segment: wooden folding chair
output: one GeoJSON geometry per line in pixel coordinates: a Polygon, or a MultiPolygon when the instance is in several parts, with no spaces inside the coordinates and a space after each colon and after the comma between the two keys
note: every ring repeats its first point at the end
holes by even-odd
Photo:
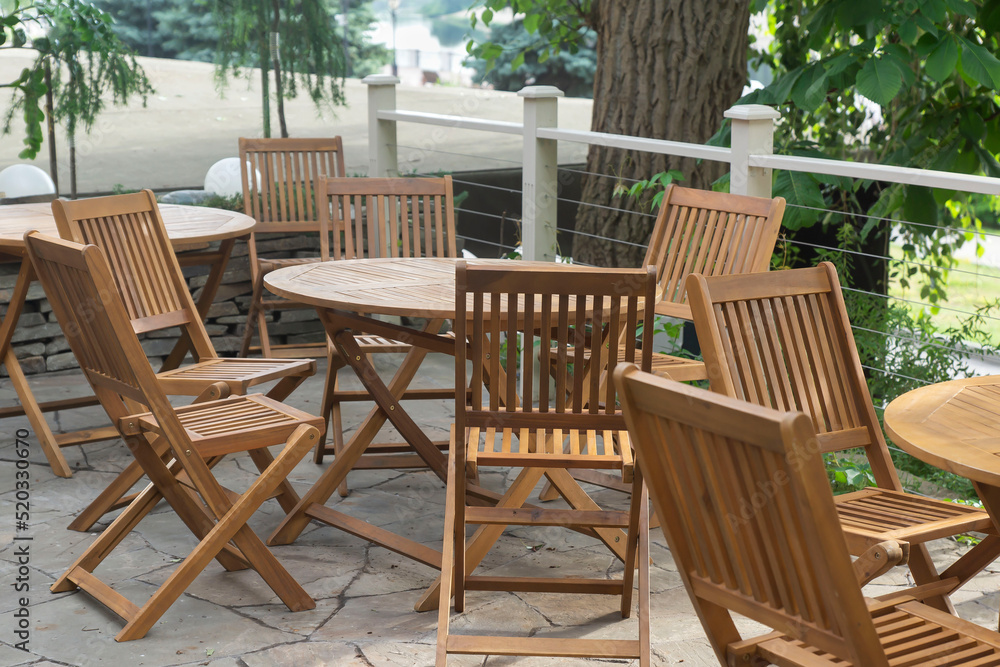
{"type": "Polygon", "coordinates": [[[151,482],[138,496],[50,588],[55,593],[81,588],[127,622],[117,641],[141,638],[214,557],[229,571],[253,567],[292,611],[314,608],[313,600],[280,564],[245,523],[265,499],[271,495],[317,440],[322,420],[261,395],[237,397],[173,408],[141,349],[101,249],[33,234],[26,236],[28,253],[73,351],[100,402],[151,482]],[[125,598],[93,572],[161,498],[165,498],[200,541],[192,552],[141,608],[125,598]],[[254,450],[269,463],[242,496],[224,490],[209,470],[219,456],[254,450]],[[287,443],[276,458],[272,458],[267,446],[287,443]],[[128,405],[147,405],[148,411],[134,413],[128,405]],[[160,457],[160,444],[169,451],[169,457],[160,457]]]}
{"type": "MultiPolygon", "coordinates": [[[[165,394],[198,396],[218,382],[225,383],[227,394],[244,395],[254,386],[277,380],[267,396],[281,402],[307,378],[314,374],[316,365],[314,360],[221,358],[216,352],[192,298],[169,240],[153,192],[146,190],[139,193],[71,201],[58,200],[52,206],[60,237],[77,243],[98,245],[108,258],[115,284],[124,302],[132,330],[139,334],[178,326],[195,359],[193,364],[159,373],[157,378],[165,394]]],[[[123,496],[143,475],[139,463],[133,462],[68,527],[74,530],[87,531],[107,512],[127,505],[132,498],[123,496]]],[[[294,506],[298,498],[288,485],[283,484],[279,501],[287,512],[294,506]]],[[[259,466],[267,462],[255,452],[250,453],[259,466]]]]}
{"type": "MultiPolygon", "coordinates": [[[[655,314],[690,321],[692,317],[685,291],[686,277],[693,273],[708,275],[739,275],[767,271],[778,236],[786,202],[781,196],[769,199],[687,188],[671,184],[667,186],[642,265],[656,267],[658,301],[655,314]]],[[[652,371],[658,375],[680,381],[704,380],[708,378],[704,363],[697,359],[665,354],[653,354],[652,371]]],[[[589,471],[573,471],[579,480],[624,490],[606,475],[589,471]]],[[[539,497],[544,500],[554,499],[556,495],[548,485],[539,497]]],[[[650,341],[652,333],[643,335],[650,341]]]]}
{"type": "MultiPolygon", "coordinates": [[[[456,278],[456,337],[471,344],[456,346],[456,386],[466,385],[466,362],[471,360],[471,404],[458,398],[449,461],[439,612],[437,665],[445,665],[449,653],[475,654],[639,658],[642,665],[649,665],[648,586],[648,504],[641,477],[633,466],[631,449],[611,383],[598,399],[601,373],[590,374],[590,401],[584,402],[583,374],[569,374],[570,364],[582,364],[588,354],[610,369],[620,357],[633,361],[638,356],[634,336],[626,337],[620,350],[621,333],[649,320],[646,311],[656,295],[654,270],[558,269],[522,270],[458,264],[456,278]],[[621,616],[630,616],[634,570],[639,567],[638,613],[639,639],[627,640],[507,637],[451,634],[449,623],[452,592],[457,613],[463,611],[466,590],[583,593],[621,596],[621,616]],[[507,525],[591,527],[606,545],[625,539],[623,579],[479,576],[472,573],[507,525]],[[614,470],[633,488],[629,511],[604,511],[580,489],[567,471],[580,468],[614,470]],[[466,478],[483,466],[521,467],[519,475],[495,507],[467,506],[466,478]],[[523,504],[543,474],[570,504],[571,509],[524,509],[523,504]],[[537,343],[541,351],[540,368],[548,368],[554,355],[556,368],[554,389],[535,378],[533,353],[525,353],[519,381],[516,342],[520,332],[522,349],[532,351],[537,343]],[[466,545],[466,525],[481,526],[466,545]],[[501,342],[506,339],[507,358],[501,363],[501,342]],[[524,401],[520,406],[516,395],[519,388],[524,401]]],[[[652,351],[647,347],[641,351],[641,362],[648,370],[652,351]]]]}
{"type": "Polygon", "coordinates": [[[949,582],[937,582],[866,600],[859,586],[903,559],[903,551],[893,542],[878,543],[852,567],[822,460],[823,441],[818,437],[811,418],[799,412],[781,412],[642,373],[626,364],[615,371],[636,456],[681,578],[721,665],[768,665],[811,667],[966,666],[1000,666],[1000,635],[921,603],[924,598],[940,594],[949,582]],[[758,621],[777,632],[744,639],[734,623],[733,613],[758,621]]]}
{"type": "MultiPolygon", "coordinates": [[[[456,257],[456,246],[453,187],[450,175],[440,178],[320,178],[316,191],[318,212],[322,233],[332,229],[333,259],[416,257],[456,257]]],[[[333,446],[327,446],[322,438],[315,452],[315,462],[321,463],[326,453],[339,453],[344,447],[341,403],[345,401],[371,401],[367,391],[344,391],[339,388],[338,371],[347,364],[331,344],[328,348],[328,371],[321,413],[332,426],[333,446]]],[[[423,467],[423,463],[406,443],[373,443],[360,463],[363,468],[423,467]]],[[[405,342],[372,335],[363,335],[356,338],[362,351],[367,354],[408,352],[412,347],[405,342]]],[[[454,398],[455,389],[408,389],[401,400],[454,398]]],[[[428,323],[428,330],[439,331],[443,321],[428,323]]],[[[347,495],[346,480],[338,490],[343,497],[347,495]]],[[[434,443],[442,448],[448,446],[448,441],[434,443]]]]}
{"type": "MultiPolygon", "coordinates": [[[[828,262],[817,267],[735,277],[690,276],[687,289],[713,391],[775,409],[803,411],[812,419],[821,453],[858,448],[865,453],[877,486],[837,496],[835,505],[851,551],[855,555],[886,539],[902,543],[913,577],[920,585],[941,579],[924,544],[931,540],[973,531],[995,533],[990,517],[983,510],[905,492],[897,475],[873,406],[855,343],[835,268],[828,262]]],[[[955,577],[962,584],[990,563],[972,558],[945,572],[945,578],[955,577]]],[[[950,611],[946,597],[928,602],[950,611]]]]}
{"type": "Polygon", "coordinates": [[[320,234],[320,257],[261,257],[257,245],[261,234],[320,233],[320,226],[313,191],[321,176],[340,177],[345,175],[344,157],[341,137],[309,138],[238,139],[245,213],[258,221],[248,243],[253,290],[240,356],[245,357],[252,351],[260,351],[264,357],[279,357],[320,356],[326,352],[325,344],[293,345],[271,345],[266,324],[266,312],[278,310],[306,307],[284,299],[266,296],[262,278],[270,271],[287,266],[330,259],[328,234],[320,234]],[[261,346],[250,348],[255,326],[261,346]]]}

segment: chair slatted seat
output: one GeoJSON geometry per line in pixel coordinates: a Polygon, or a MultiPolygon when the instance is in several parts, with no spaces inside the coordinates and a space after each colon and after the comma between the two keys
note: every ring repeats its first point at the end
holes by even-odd
{"type": "Polygon", "coordinates": [[[470,386],[471,400],[456,396],[456,418],[449,455],[444,543],[440,584],[437,665],[445,665],[449,654],[527,655],[620,658],[638,658],[641,665],[649,665],[648,503],[640,475],[635,474],[629,443],[613,386],[598,374],[571,373],[570,365],[582,365],[587,354],[602,368],[614,369],[621,344],[627,360],[639,360],[648,371],[651,349],[638,350],[634,336],[620,335],[647,321],[656,295],[654,270],[557,269],[530,270],[469,265],[459,261],[456,276],[456,338],[470,342],[456,347],[456,386],[470,386]],[[631,615],[634,570],[639,569],[638,602],[639,637],[633,640],[505,637],[452,633],[450,624],[452,592],[456,613],[464,610],[466,590],[584,593],[620,596],[622,617],[631,615]],[[484,576],[473,573],[507,525],[591,527],[607,545],[625,541],[624,571],[622,579],[484,576]],[[603,510],[584,493],[581,497],[567,492],[566,478],[574,485],[569,469],[614,469],[630,484],[632,495],[628,511],[603,510]],[[515,467],[522,470],[495,507],[475,507],[466,494],[467,480],[485,466],[515,467]],[[567,509],[522,509],[526,499],[544,474],[571,507],[567,509]],[[540,359],[526,353],[519,374],[517,355],[509,352],[501,362],[501,341],[512,351],[519,334],[523,350],[540,349],[540,359]],[[545,373],[536,379],[534,364],[540,369],[553,369],[554,387],[545,373]],[[480,525],[470,540],[465,537],[467,525],[480,525]]]}
{"type": "Polygon", "coordinates": [[[1000,634],[926,605],[922,600],[936,596],[949,582],[935,582],[872,599],[862,597],[861,586],[902,561],[904,550],[891,540],[871,547],[852,567],[844,534],[837,526],[837,514],[811,417],[797,411],[780,411],[653,376],[627,364],[614,371],[638,462],[682,580],[721,666],[774,664],[781,667],[1000,666],[1000,634]],[[743,638],[734,623],[733,614],[747,617],[774,629],[773,633],[743,638]],[[857,567],[859,563],[875,564],[871,570],[857,567]]]}
{"type": "MultiPolygon", "coordinates": [[[[117,291],[122,298],[133,331],[138,334],[178,327],[189,342],[195,362],[157,375],[163,391],[168,394],[198,396],[218,382],[224,383],[230,394],[245,395],[252,387],[278,380],[267,395],[279,401],[284,399],[307,378],[315,373],[316,363],[310,359],[237,359],[220,357],[214,347],[195,305],[168,236],[153,193],[145,190],[139,193],[53,203],[53,211],[60,237],[71,241],[99,246],[108,258],[117,291]]],[[[69,526],[72,530],[87,531],[107,512],[127,504],[124,494],[142,477],[140,467],[134,462],[86,509],[69,526]]],[[[283,484],[279,500],[287,511],[294,507],[297,497],[289,485],[283,484]]]]}
{"type": "Polygon", "coordinates": [[[175,410],[169,402],[143,352],[101,248],[41,236],[36,232],[26,237],[28,253],[77,360],[101,404],[151,482],[51,586],[53,593],[82,589],[126,621],[117,641],[141,639],[213,558],[228,570],[254,568],[291,611],[315,608],[315,603],[245,523],[263,501],[274,493],[319,437],[320,419],[266,397],[232,397],[217,401],[206,401],[175,410]],[[134,604],[93,573],[160,500],[165,498],[200,542],[142,606],[134,604]],[[220,456],[238,452],[255,453],[257,462],[266,461],[259,474],[242,495],[223,489],[210,470],[220,456]],[[284,443],[284,447],[274,458],[267,447],[284,443]],[[145,406],[149,412],[135,413],[132,406],[145,406]]]}
{"type": "Polygon", "coordinates": [[[267,329],[266,314],[273,311],[303,308],[301,304],[269,295],[264,287],[263,278],[267,273],[280,268],[330,259],[329,236],[321,228],[314,192],[321,177],[344,177],[345,168],[342,138],[337,136],[329,138],[239,138],[239,152],[245,213],[255,219],[257,223],[248,243],[252,283],[251,304],[240,352],[241,358],[258,351],[265,357],[280,357],[320,356],[326,352],[325,342],[308,345],[272,345],[267,329]],[[263,257],[256,246],[264,234],[310,233],[319,235],[320,257],[263,257]],[[251,347],[255,329],[258,335],[259,346],[251,347]]]}
{"type": "MultiPolygon", "coordinates": [[[[318,216],[323,235],[332,232],[332,258],[337,259],[420,257],[455,257],[457,252],[455,226],[453,185],[450,175],[439,178],[320,178],[316,191],[318,216]]],[[[327,453],[338,454],[344,447],[341,402],[371,400],[366,392],[340,390],[338,373],[346,364],[332,343],[328,348],[328,372],[321,413],[332,426],[332,447],[322,438],[313,457],[320,464],[327,453]]],[[[409,344],[382,336],[363,334],[354,337],[363,354],[407,353],[413,348],[409,344]]],[[[383,455],[408,452],[396,443],[373,443],[360,464],[368,468],[392,468],[404,460],[400,457],[386,459],[383,455]]],[[[401,399],[439,399],[454,396],[454,389],[408,389],[401,399]]],[[[338,489],[341,496],[348,495],[347,480],[338,489]]],[[[441,449],[448,445],[445,441],[436,443],[441,449]]]]}
{"type": "Polygon", "coordinates": [[[776,409],[801,411],[809,416],[817,433],[817,447],[824,453],[860,447],[869,462],[876,486],[837,496],[836,505],[852,553],[858,554],[878,542],[892,538],[909,549],[909,565],[918,584],[932,582],[939,577],[925,546],[926,541],[973,531],[995,533],[992,522],[984,510],[904,492],[875,413],[859,357],[835,268],[829,262],[813,268],[736,277],[706,277],[695,275],[688,279],[688,292],[713,391],[776,409]]]}

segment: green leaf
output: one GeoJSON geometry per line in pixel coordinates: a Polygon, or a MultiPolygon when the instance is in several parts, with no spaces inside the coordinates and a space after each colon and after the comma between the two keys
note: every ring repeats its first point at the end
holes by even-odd
{"type": "Polygon", "coordinates": [[[817,76],[815,80],[808,88],[805,92],[805,100],[807,107],[811,109],[819,107],[823,102],[826,97],[829,87],[829,79],[825,72],[822,76],[817,76]]]}
{"type": "Polygon", "coordinates": [[[1000,89],[1000,61],[995,56],[982,46],[973,43],[961,36],[962,44],[962,66],[966,74],[982,86],[992,89],[1000,89]]]}
{"type": "Polygon", "coordinates": [[[898,33],[901,40],[907,44],[914,44],[917,40],[919,36],[919,29],[916,22],[911,19],[899,26],[898,33]]]}
{"type": "Polygon", "coordinates": [[[539,14],[529,14],[524,17],[523,24],[524,28],[530,33],[535,33],[538,29],[539,22],[541,17],[539,14]]]}
{"type": "Polygon", "coordinates": [[[783,221],[783,226],[791,230],[812,226],[819,218],[822,212],[811,209],[826,209],[826,203],[815,178],[808,174],[783,170],[779,172],[775,180],[774,189],[775,196],[784,196],[790,206],[786,211],[783,221]]]}
{"type": "Polygon", "coordinates": [[[771,102],[775,104],[782,104],[786,102],[796,82],[803,73],[803,69],[799,67],[782,76],[779,76],[772,84],[767,87],[771,95],[771,102]]]}
{"type": "Polygon", "coordinates": [[[946,35],[939,42],[926,59],[924,70],[930,78],[940,83],[950,78],[954,72],[958,62],[959,54],[957,45],[953,37],[946,35]]]}
{"type": "Polygon", "coordinates": [[[935,23],[922,14],[916,14],[913,18],[914,21],[921,29],[935,37],[939,35],[938,27],[935,23]]]}
{"type": "Polygon", "coordinates": [[[995,118],[987,124],[987,132],[986,137],[983,143],[984,147],[992,153],[996,154],[1000,153],[1000,118],[995,118]]]}
{"type": "Polygon", "coordinates": [[[791,92],[791,98],[795,105],[802,109],[815,109],[822,103],[827,88],[826,81],[827,77],[822,65],[816,64],[808,67],[797,81],[791,92]],[[814,88],[818,81],[820,85],[819,88],[814,88]]]}
{"type": "Polygon", "coordinates": [[[484,23],[488,25],[492,20],[494,15],[492,10],[486,9],[482,12],[481,19],[484,23]]]}
{"type": "Polygon", "coordinates": [[[947,8],[942,0],[924,0],[920,12],[935,24],[941,24],[947,19],[947,8]]]}
{"type": "Polygon", "coordinates": [[[511,65],[511,69],[515,70],[524,64],[525,57],[525,53],[522,51],[516,55],[512,61],[511,65]]]}
{"type": "Polygon", "coordinates": [[[870,0],[842,0],[837,9],[836,19],[838,24],[845,28],[849,28],[857,26],[862,26],[879,18],[884,12],[883,4],[880,2],[874,2],[870,0]]]}
{"type": "Polygon", "coordinates": [[[858,74],[856,81],[858,92],[870,100],[882,106],[887,105],[901,91],[903,79],[901,72],[892,62],[884,58],[870,58],[858,74]]]}
{"type": "Polygon", "coordinates": [[[986,132],[986,126],[985,122],[981,116],[973,110],[968,110],[959,118],[959,132],[973,143],[977,143],[981,141],[986,132]]]}
{"type": "Polygon", "coordinates": [[[1000,176],[1000,166],[993,154],[988,151],[978,144],[972,144],[973,151],[978,158],[981,168],[986,175],[995,178],[1000,176]]]}
{"type": "Polygon", "coordinates": [[[933,196],[932,191],[928,188],[916,186],[907,186],[904,197],[903,214],[905,220],[928,225],[937,225],[939,217],[939,208],[933,196]]]}
{"type": "Polygon", "coordinates": [[[967,0],[945,0],[948,7],[955,13],[967,16],[974,17],[976,14],[976,8],[972,3],[967,0]]]}

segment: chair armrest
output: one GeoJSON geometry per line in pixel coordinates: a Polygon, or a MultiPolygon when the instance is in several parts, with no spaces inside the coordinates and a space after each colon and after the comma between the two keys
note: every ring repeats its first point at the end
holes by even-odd
{"type": "Polygon", "coordinates": [[[884,541],[873,546],[858,557],[853,563],[854,571],[860,586],[864,586],[872,580],[886,572],[893,567],[903,562],[904,550],[900,544],[894,541],[884,541]]]}

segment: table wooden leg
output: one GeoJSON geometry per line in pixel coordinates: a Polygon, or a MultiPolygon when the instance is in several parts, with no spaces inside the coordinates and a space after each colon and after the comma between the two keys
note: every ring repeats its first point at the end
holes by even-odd
{"type": "MultiPolygon", "coordinates": [[[[309,523],[310,519],[306,512],[313,505],[323,506],[367,449],[389,417],[389,412],[405,414],[396,402],[412,380],[428,351],[419,347],[410,348],[387,387],[382,383],[374,369],[357,347],[351,335],[346,333],[328,313],[321,311],[321,315],[331,336],[343,357],[353,368],[367,388],[378,387],[373,395],[376,405],[335,460],[333,465],[324,472],[269,538],[268,545],[289,544],[297,538],[309,523]],[[352,349],[343,345],[348,338],[354,344],[352,349]]],[[[444,456],[414,424],[413,428],[425,439],[433,453],[429,455],[428,464],[442,479],[446,478],[446,461],[444,456]]],[[[412,422],[407,415],[405,419],[412,422]]],[[[425,452],[417,451],[423,456],[425,452]]]]}
{"type": "Polygon", "coordinates": [[[11,345],[15,328],[23,310],[28,290],[35,277],[30,261],[25,256],[22,261],[6,314],[0,327],[0,358],[7,369],[13,387],[20,401],[25,414],[54,473],[61,477],[70,477],[72,472],[54,436],[45,419],[42,411],[31,392],[24,374],[11,345]]]}
{"type": "MultiPolygon", "coordinates": [[[[226,239],[221,242],[218,250],[210,253],[194,253],[182,263],[185,265],[208,264],[212,267],[196,306],[200,318],[205,321],[221,283],[236,239],[226,239]]],[[[178,368],[183,361],[190,347],[190,339],[183,333],[159,370],[163,372],[178,368]]]]}
{"type": "Polygon", "coordinates": [[[26,415],[54,474],[61,477],[72,477],[72,472],[37,402],[31,392],[19,363],[12,349],[8,349],[4,357],[4,364],[8,371],[11,381],[24,409],[26,415]]]}

